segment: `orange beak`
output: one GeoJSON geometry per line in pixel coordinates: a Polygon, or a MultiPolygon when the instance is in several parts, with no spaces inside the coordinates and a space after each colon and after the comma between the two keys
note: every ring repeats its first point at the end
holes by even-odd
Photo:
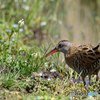
{"type": "Polygon", "coordinates": [[[46,57],[52,55],[60,50],[56,49],[55,47],[54,49],[50,51],[50,52],[46,54],[46,57]]]}

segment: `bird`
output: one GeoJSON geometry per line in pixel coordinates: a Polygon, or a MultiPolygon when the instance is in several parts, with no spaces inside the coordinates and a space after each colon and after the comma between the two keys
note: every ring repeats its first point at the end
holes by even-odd
{"type": "Polygon", "coordinates": [[[91,75],[96,75],[96,81],[100,80],[99,79],[98,72],[99,74],[100,68],[100,51],[99,46],[100,48],[100,42],[98,45],[94,46],[90,44],[77,45],[67,40],[61,40],[55,47],[54,49],[53,49],[45,55],[47,57],[56,53],[57,52],[62,52],[64,55],[65,61],[67,65],[80,75],[84,84],[85,87],[86,85],[85,79],[87,75],[89,78],[89,84],[91,80],[91,75]]]}

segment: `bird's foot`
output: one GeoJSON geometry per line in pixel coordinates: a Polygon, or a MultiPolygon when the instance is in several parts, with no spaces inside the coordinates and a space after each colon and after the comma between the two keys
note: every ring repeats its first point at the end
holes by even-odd
{"type": "Polygon", "coordinates": [[[85,84],[87,85],[84,86],[87,92],[88,92],[89,88],[89,85],[85,84]]]}

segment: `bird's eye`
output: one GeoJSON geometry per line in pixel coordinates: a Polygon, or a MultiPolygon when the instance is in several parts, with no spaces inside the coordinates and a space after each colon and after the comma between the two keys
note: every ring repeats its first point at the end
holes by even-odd
{"type": "Polygon", "coordinates": [[[64,46],[61,44],[59,44],[58,47],[61,48],[64,46]]]}

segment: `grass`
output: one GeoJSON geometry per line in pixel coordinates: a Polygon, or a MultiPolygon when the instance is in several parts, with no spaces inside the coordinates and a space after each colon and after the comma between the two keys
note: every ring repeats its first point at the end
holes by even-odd
{"type": "MultiPolygon", "coordinates": [[[[32,98],[41,100],[42,99],[48,100],[49,99],[55,99],[59,100],[63,98],[67,98],[66,99],[70,98],[70,93],[77,90],[83,93],[87,93],[82,83],[77,84],[77,83],[74,84],[70,82],[70,80],[72,76],[72,71],[70,68],[70,73],[67,72],[65,67],[65,63],[63,61],[59,61],[59,53],[50,58],[46,59],[45,56],[43,59],[43,55],[44,57],[46,46],[44,49],[44,46],[39,47],[36,45],[35,45],[32,47],[21,46],[21,48],[18,43],[21,43],[19,42],[12,42],[12,37],[15,35],[16,38],[16,35],[13,33],[9,33],[11,34],[7,34],[8,40],[5,41],[3,38],[1,43],[0,60],[0,76],[1,74],[0,81],[0,86],[1,90],[0,92],[2,100],[4,98],[9,98],[9,100],[12,98],[14,99],[16,95],[16,98],[21,99],[27,100],[28,98],[32,99],[32,98]],[[64,77],[63,80],[59,79],[53,79],[49,81],[44,79],[40,77],[35,77],[35,80],[32,73],[35,72],[39,73],[39,72],[50,69],[51,68],[56,69],[60,74],[60,75],[64,77]]],[[[89,87],[89,91],[97,91],[97,86],[95,86],[96,84],[94,85],[89,87]]],[[[87,95],[84,96],[77,96],[74,98],[82,98],[80,99],[87,97],[87,95]]],[[[77,75],[76,78],[78,78],[77,75]]],[[[95,97],[98,98],[100,97],[95,97]]]]}
{"type": "MultiPolygon", "coordinates": [[[[51,47],[50,42],[54,44],[54,41],[50,38],[51,36],[56,39],[59,37],[59,28],[58,22],[62,20],[64,14],[64,10],[63,6],[63,2],[55,0],[48,1],[48,0],[37,0],[31,1],[33,0],[27,0],[29,1],[23,0],[17,1],[7,0],[6,2],[1,0],[0,3],[1,4],[0,9],[2,11],[0,15],[0,99],[3,100],[3,99],[10,100],[50,100],[60,100],[71,99],[70,93],[74,91],[78,91],[80,93],[86,93],[86,91],[84,88],[83,83],[75,84],[71,83],[70,80],[72,76],[73,71],[71,69],[67,70],[64,61],[60,61],[60,55],[59,53],[50,58],[45,58],[44,56],[46,52],[51,47]],[[57,79],[53,79],[49,81],[37,76],[34,76],[33,73],[39,73],[46,70],[50,70],[48,69],[55,69],[63,78],[62,80],[58,78],[57,79]],[[38,40],[40,35],[43,35],[43,32],[50,39],[49,43],[47,43],[48,39],[44,45],[43,44],[41,40],[39,43],[35,40],[38,40]],[[34,31],[38,30],[39,28],[42,29],[42,33],[40,30],[39,33],[41,33],[38,37],[34,38],[34,31]]],[[[97,85],[100,83],[97,83],[92,86],[89,87],[89,91],[97,91],[97,85]]],[[[88,98],[88,96],[87,95],[83,96],[76,95],[76,99],[88,98]]],[[[99,100],[100,96],[99,95],[95,97],[92,98],[95,98],[99,100]]],[[[77,73],[75,77],[77,78],[77,73]]]]}

